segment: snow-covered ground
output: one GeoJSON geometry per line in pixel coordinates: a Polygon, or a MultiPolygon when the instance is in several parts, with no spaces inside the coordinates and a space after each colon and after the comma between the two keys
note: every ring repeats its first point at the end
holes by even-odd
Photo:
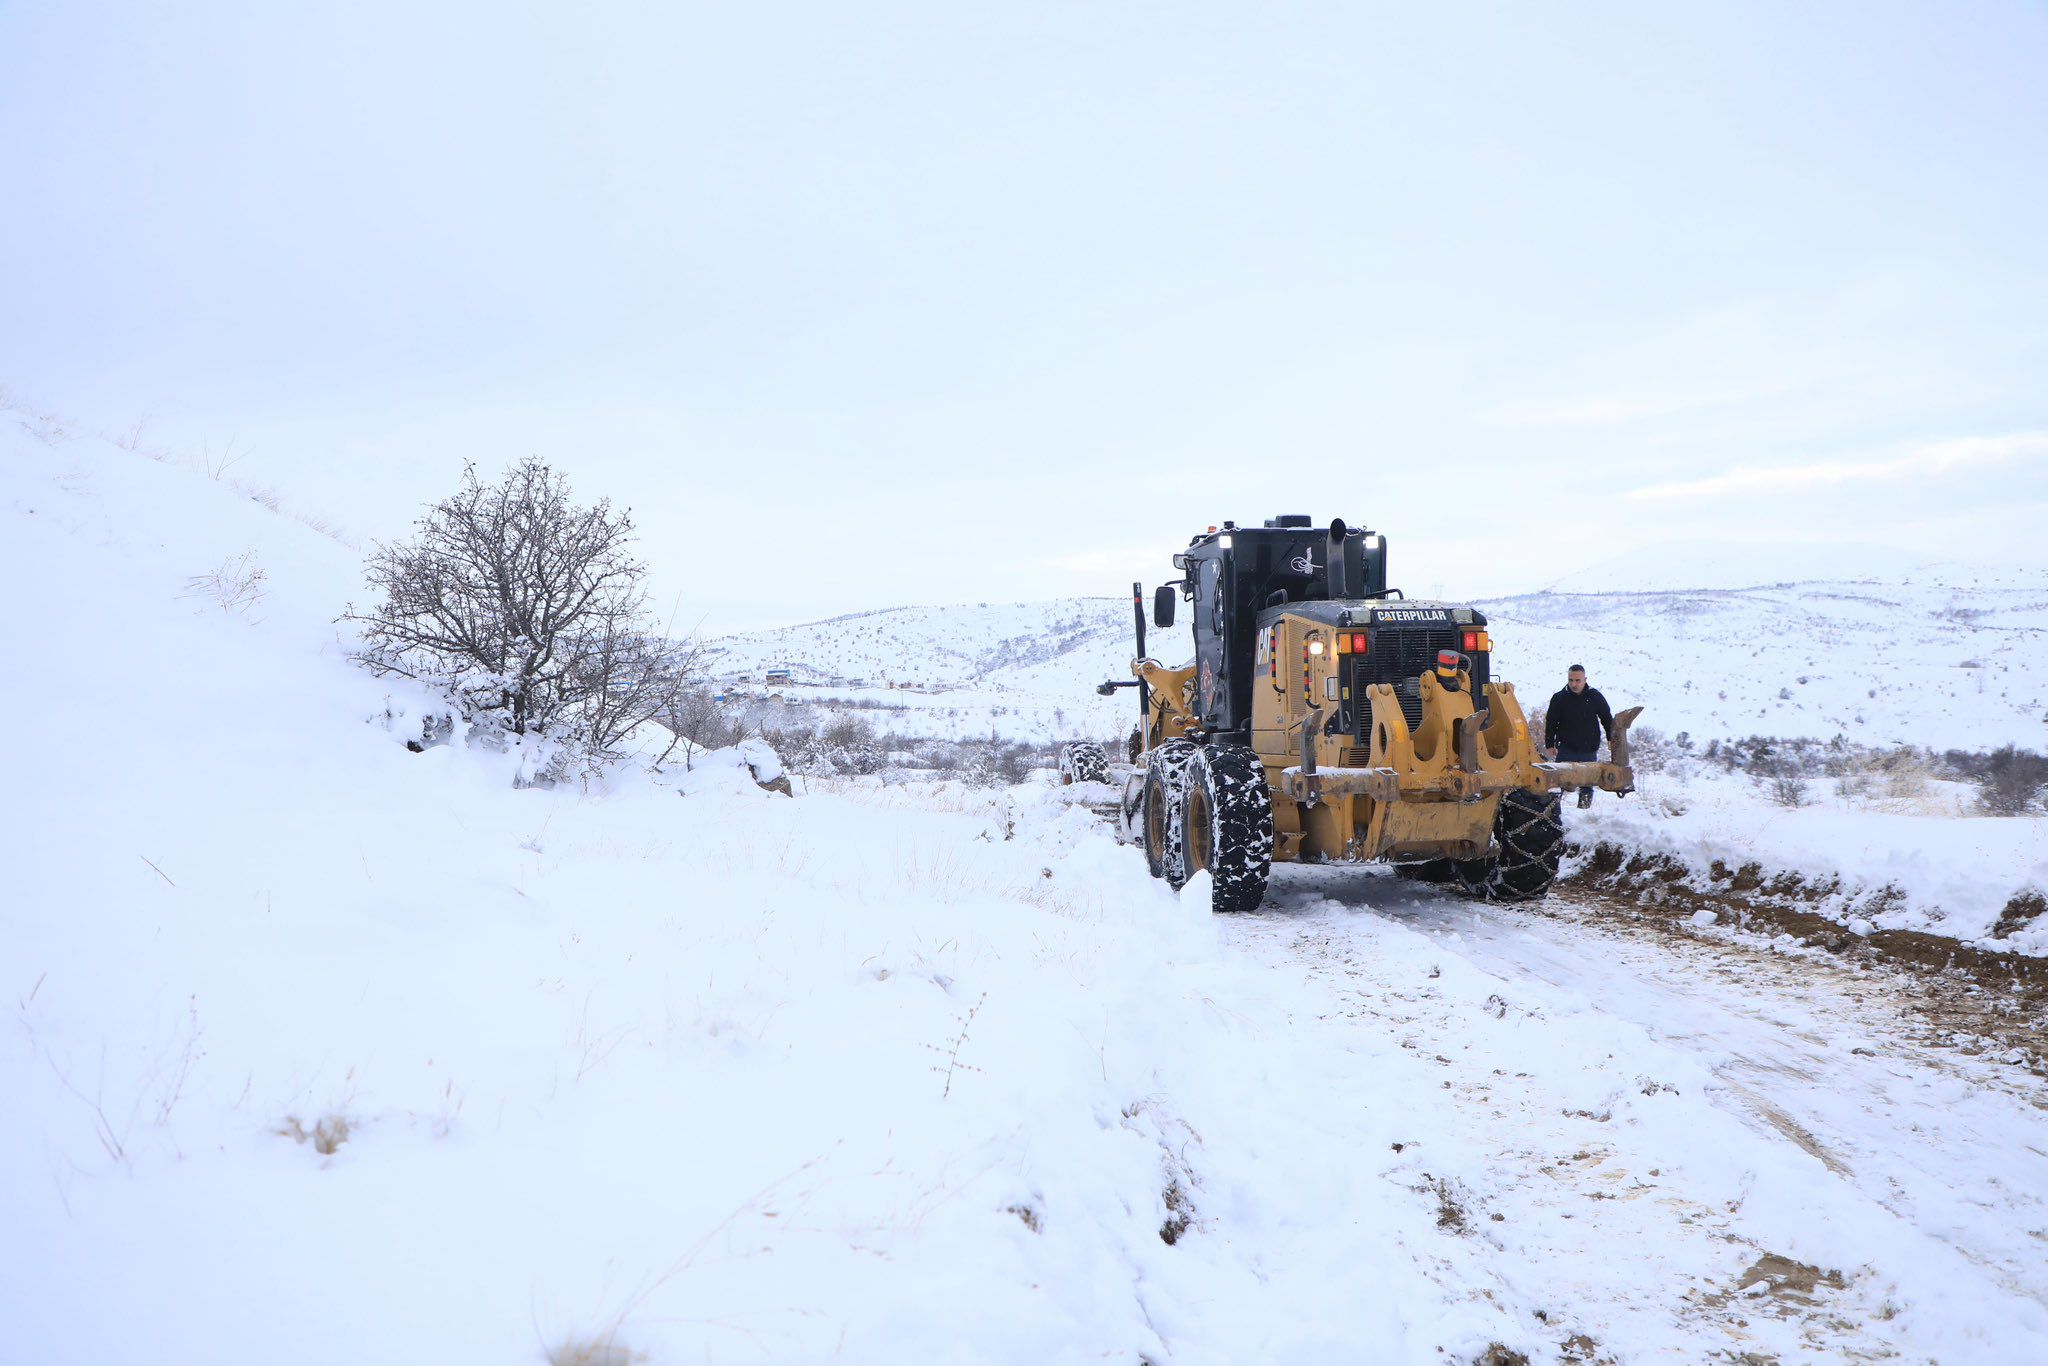
{"type": "MultiPolygon", "coordinates": [[[[1518,683],[1526,706],[1541,706],[1571,663],[1585,663],[1616,707],[1644,704],[1643,726],[1705,743],[1755,735],[1950,749],[2048,745],[2048,572],[1936,562],[1875,547],[1681,547],[1623,558],[1562,580],[1548,592],[1480,604],[1491,621],[1497,671],[1518,683]]],[[[1676,858],[1705,875],[1717,861],[1836,884],[1816,905],[1844,922],[1927,931],[1969,942],[1988,936],[2013,897],[2048,891],[2048,817],[1985,818],[1969,789],[1930,780],[1897,799],[1850,800],[1829,781],[1810,782],[1805,806],[1787,810],[1749,780],[1693,765],[1696,775],[1645,773],[1639,801],[1601,804],[1581,836],[1676,858]]],[[[863,716],[897,736],[1115,739],[1131,725],[1129,694],[1096,698],[1091,683],[1128,672],[1131,604],[1106,598],[892,610],[716,641],[714,665],[741,694],[867,702],[863,716]],[[790,668],[794,686],[761,684],[768,668],[790,668]]],[[[2048,954],[2048,921],[2037,921],[1999,946],[2048,954]]],[[[1185,630],[1152,635],[1155,652],[1187,651],[1185,630]]]]}
{"type": "Polygon", "coordinates": [[[429,702],[350,666],[331,622],[356,589],[356,553],[224,485],[81,435],[35,438],[0,414],[0,558],[17,590],[0,968],[12,1026],[1,1045],[0,1316],[10,1361],[410,1361],[1249,1361],[2036,1360],[2048,1355],[2048,1099],[2028,1069],[1930,1042],[1911,1022],[1911,982],[1721,940],[1645,941],[1565,897],[1541,915],[1475,907],[1370,871],[1282,869],[1265,912],[1217,921],[1201,887],[1175,898],[1060,789],[839,781],[771,796],[728,754],[660,775],[630,766],[587,788],[515,789],[522,754],[402,744],[429,702]]]}

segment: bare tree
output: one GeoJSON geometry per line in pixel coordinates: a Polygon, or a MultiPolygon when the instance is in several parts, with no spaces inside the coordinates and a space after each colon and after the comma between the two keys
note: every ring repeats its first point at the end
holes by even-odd
{"type": "Polygon", "coordinates": [[[710,689],[697,684],[688,684],[675,692],[667,712],[659,719],[675,738],[662,756],[663,761],[678,748],[682,748],[685,767],[691,764],[697,751],[733,746],[755,736],[758,730],[744,710],[721,702],[710,689]]]}
{"type": "Polygon", "coordinates": [[[414,678],[447,690],[470,720],[494,720],[514,734],[544,733],[579,743],[597,757],[610,757],[631,729],[666,712],[694,664],[696,650],[659,637],[647,616],[643,564],[631,553],[633,519],[604,500],[585,508],[574,503],[565,477],[531,457],[488,485],[466,464],[461,488],[420,517],[410,541],[377,544],[366,564],[367,580],[380,599],[365,612],[351,604],[342,617],[362,629],[360,660],[378,672],[414,678]]]}

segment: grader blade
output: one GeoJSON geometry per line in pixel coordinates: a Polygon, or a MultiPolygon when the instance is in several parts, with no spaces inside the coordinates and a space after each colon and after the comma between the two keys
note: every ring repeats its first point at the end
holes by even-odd
{"type": "Polygon", "coordinates": [[[1617,767],[1627,768],[1631,766],[1631,755],[1628,733],[1636,719],[1643,710],[1643,706],[1635,706],[1616,714],[1610,737],[1611,761],[1617,767]]]}

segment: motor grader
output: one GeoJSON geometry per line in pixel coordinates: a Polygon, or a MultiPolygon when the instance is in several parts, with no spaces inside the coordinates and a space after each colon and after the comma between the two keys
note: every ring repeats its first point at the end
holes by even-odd
{"type": "MultiPolygon", "coordinates": [[[[1492,900],[1543,897],[1557,873],[1563,840],[1557,794],[1562,787],[1591,786],[1618,793],[1632,791],[1628,731],[1641,707],[1615,716],[1609,763],[1546,763],[1510,683],[1493,679],[1487,619],[1469,605],[1410,600],[1387,584],[1387,540],[1338,520],[1320,530],[1306,516],[1282,516],[1254,528],[1225,523],[1195,537],[1172,561],[1183,577],[1156,588],[1151,621],[1160,630],[1172,627],[1178,601],[1190,604],[1194,657],[1176,669],[1146,655],[1145,591],[1132,585],[1137,644],[1131,679],[1105,681],[1098,692],[1135,688],[1140,709],[1117,813],[1122,835],[1143,846],[1151,873],[1177,887],[1207,871],[1214,911],[1249,911],[1261,903],[1272,862],[1391,863],[1398,872],[1492,900]]],[[[1100,747],[1082,744],[1062,754],[1061,771],[1069,781],[1100,781],[1111,775],[1100,747]]]]}

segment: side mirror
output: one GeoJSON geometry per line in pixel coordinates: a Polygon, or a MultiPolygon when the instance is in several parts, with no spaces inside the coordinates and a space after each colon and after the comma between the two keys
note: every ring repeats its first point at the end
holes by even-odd
{"type": "Polygon", "coordinates": [[[1153,617],[1155,626],[1160,629],[1170,628],[1174,622],[1177,591],[1175,586],[1168,584],[1159,586],[1154,593],[1153,617]]]}

